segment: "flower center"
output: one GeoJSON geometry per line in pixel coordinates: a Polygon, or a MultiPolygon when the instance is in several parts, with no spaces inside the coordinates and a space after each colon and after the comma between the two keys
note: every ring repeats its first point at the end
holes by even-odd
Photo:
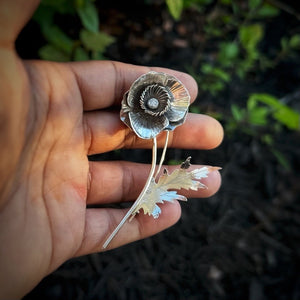
{"type": "Polygon", "coordinates": [[[147,104],[148,108],[153,109],[153,110],[158,108],[159,104],[159,101],[155,98],[150,98],[147,102],[147,104]]]}
{"type": "Polygon", "coordinates": [[[170,107],[170,103],[171,97],[169,93],[166,88],[157,84],[153,84],[146,87],[142,93],[140,97],[140,106],[146,113],[151,115],[154,116],[160,116],[164,114],[170,107]]]}

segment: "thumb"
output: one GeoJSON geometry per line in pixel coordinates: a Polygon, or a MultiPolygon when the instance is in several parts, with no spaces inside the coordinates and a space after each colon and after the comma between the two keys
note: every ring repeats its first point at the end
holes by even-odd
{"type": "Polygon", "coordinates": [[[0,46],[12,46],[14,43],[18,35],[22,29],[29,20],[35,10],[39,4],[40,0],[0,0],[0,46]]]}

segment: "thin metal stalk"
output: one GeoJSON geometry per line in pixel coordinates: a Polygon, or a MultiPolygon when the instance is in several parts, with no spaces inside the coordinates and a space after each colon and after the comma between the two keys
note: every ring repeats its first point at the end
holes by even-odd
{"type": "Polygon", "coordinates": [[[148,189],[154,174],[156,166],[157,154],[157,142],[156,137],[153,138],[152,159],[152,163],[150,172],[144,187],[139,196],[126,214],[121,221],[108,238],[103,245],[103,248],[106,248],[111,241],[115,236],[123,225],[131,215],[132,213],[140,203],[140,202],[146,193],[148,189]]]}
{"type": "Polygon", "coordinates": [[[160,161],[158,168],[154,177],[155,178],[157,177],[159,173],[165,158],[165,156],[168,144],[169,136],[169,131],[166,131],[166,137],[164,146],[160,161]]]}

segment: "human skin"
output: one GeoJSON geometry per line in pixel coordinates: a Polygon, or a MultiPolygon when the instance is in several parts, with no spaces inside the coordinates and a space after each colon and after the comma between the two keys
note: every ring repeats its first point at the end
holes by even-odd
{"type": "MultiPolygon", "coordinates": [[[[0,0],[0,144],[0,299],[17,299],[22,297],[32,289],[47,275],[52,272],[68,259],[79,256],[101,251],[103,243],[125,214],[127,209],[87,208],[88,204],[104,204],[135,200],[144,184],[151,166],[123,161],[113,161],[93,162],[88,160],[89,155],[125,148],[152,148],[151,141],[140,139],[120,121],[118,111],[109,108],[120,108],[120,102],[124,93],[135,79],[150,70],[161,71],[174,75],[184,83],[194,100],[197,94],[197,85],[190,75],[167,69],[137,66],[111,61],[98,61],[71,63],[60,63],[32,60],[22,61],[16,53],[14,44],[18,34],[31,17],[39,2],[35,0],[0,0]]],[[[223,136],[222,126],[213,118],[203,115],[189,114],[185,123],[170,134],[169,147],[193,149],[212,149],[221,143],[223,136]]],[[[155,219],[141,213],[130,222],[125,224],[109,245],[108,250],[156,234],[177,222],[181,215],[180,205],[176,202],[164,204],[160,217],[155,219]]],[[[221,182],[219,171],[214,171],[202,182],[207,185],[207,189],[184,193],[188,197],[209,197],[219,189],[221,182]]],[[[164,133],[158,137],[158,146],[163,147],[164,133]]]]}

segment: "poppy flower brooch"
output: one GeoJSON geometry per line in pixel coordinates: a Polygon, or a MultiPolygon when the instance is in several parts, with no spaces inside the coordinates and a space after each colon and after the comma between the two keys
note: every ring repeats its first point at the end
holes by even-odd
{"type": "Polygon", "coordinates": [[[174,189],[189,189],[196,190],[200,188],[207,188],[199,180],[208,176],[210,171],[221,169],[217,167],[204,167],[190,171],[187,171],[190,166],[190,156],[186,161],[182,163],[180,168],[169,174],[166,168],[162,175],[156,180],[162,166],[166,153],[170,131],[174,130],[178,126],[183,124],[187,115],[190,102],[190,96],[188,91],[182,83],[174,76],[161,72],[157,72],[151,71],[141,76],[133,82],[129,90],[124,95],[121,106],[120,118],[140,139],[153,139],[152,158],[151,169],[147,180],[142,191],[129,210],[117,226],[104,243],[103,248],[106,248],[125,222],[129,219],[129,222],[142,208],[145,214],[151,215],[155,218],[158,218],[161,210],[157,203],[162,203],[165,201],[173,202],[175,200],[187,201],[186,197],[178,194],[174,189]],[[162,131],[166,131],[166,135],[165,142],[160,161],[157,167],[157,137],[162,131]]]}

